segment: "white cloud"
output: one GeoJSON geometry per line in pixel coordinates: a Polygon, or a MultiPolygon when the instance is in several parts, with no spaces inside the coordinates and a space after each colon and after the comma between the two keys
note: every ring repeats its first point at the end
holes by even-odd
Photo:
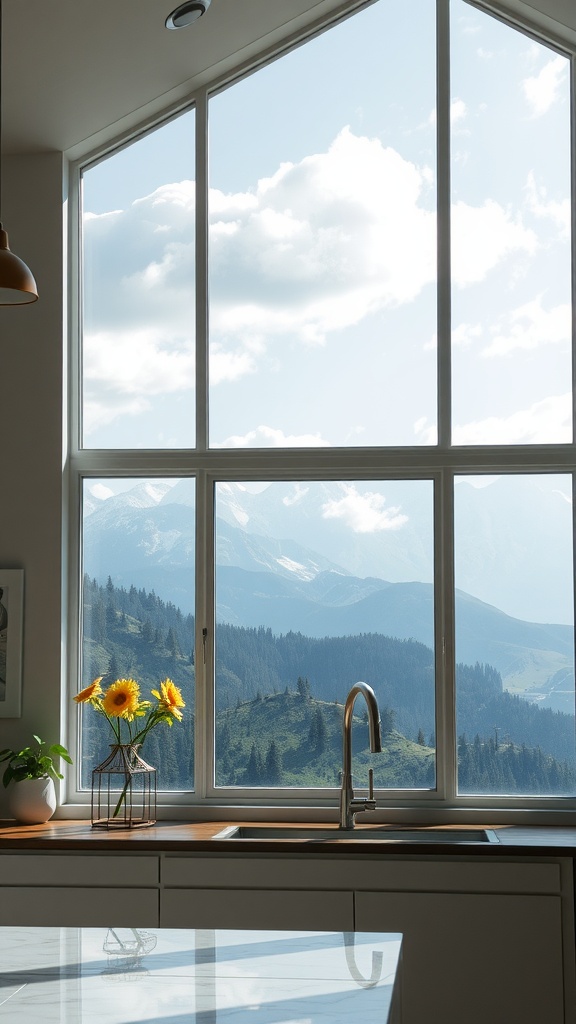
{"type": "Polygon", "coordinates": [[[456,425],[453,434],[453,443],[457,445],[493,444],[521,444],[568,443],[572,437],[572,403],[570,393],[549,397],[525,409],[506,417],[492,417],[462,425],[456,425]]]}
{"type": "Polygon", "coordinates": [[[524,227],[519,216],[513,219],[510,213],[493,200],[487,198],[481,207],[472,207],[458,200],[452,207],[452,266],[454,281],[461,287],[481,281],[512,252],[519,252],[529,256],[536,252],[537,238],[533,231],[524,227]]]}
{"type": "Polygon", "coordinates": [[[224,448],[285,447],[327,447],[331,444],[317,434],[287,435],[280,430],[263,425],[243,435],[231,435],[219,446],[224,448]]]}
{"type": "Polygon", "coordinates": [[[96,483],[88,488],[89,493],[94,497],[101,500],[105,500],[114,495],[114,491],[112,489],[101,483],[96,483]]]}
{"type": "Polygon", "coordinates": [[[490,343],[483,351],[483,355],[489,357],[506,355],[515,350],[534,350],[546,345],[570,344],[571,336],[571,304],[560,304],[547,310],[542,307],[542,297],[539,296],[533,300],[515,309],[506,317],[501,325],[493,330],[493,337],[490,343]]]}
{"type": "Polygon", "coordinates": [[[525,79],[522,84],[525,97],[530,107],[532,117],[540,117],[549,110],[559,97],[560,89],[564,82],[568,71],[569,65],[568,58],[558,55],[547,62],[541,69],[538,74],[525,79]]]}
{"type": "Polygon", "coordinates": [[[220,346],[213,345],[210,352],[210,379],[213,386],[225,381],[232,381],[256,370],[256,366],[252,355],[247,352],[227,352],[222,350],[220,346]]]}
{"type": "Polygon", "coordinates": [[[283,504],[288,507],[298,504],[309,492],[309,487],[303,485],[297,482],[294,486],[291,494],[285,496],[282,500],[283,504]]]}
{"type": "Polygon", "coordinates": [[[397,530],[408,522],[408,517],[400,512],[400,507],[386,507],[386,499],[382,494],[371,492],[360,494],[354,485],[342,485],[343,497],[326,502],[322,507],[322,516],[326,519],[341,519],[356,533],[372,533],[387,530],[397,530]]]}
{"type": "Polygon", "coordinates": [[[435,215],[421,204],[429,182],[428,169],[418,168],[391,148],[386,148],[377,140],[354,136],[347,127],[338,135],[326,153],[309,156],[296,165],[283,164],[273,176],[259,181],[251,204],[213,193],[219,232],[210,239],[213,265],[211,326],[219,335],[233,332],[242,343],[246,331],[268,338],[289,333],[307,344],[324,344],[329,333],[357,323],[372,311],[412,301],[435,276],[435,215]],[[227,221],[238,228],[232,235],[223,230],[227,221]]]}
{"type": "Polygon", "coordinates": [[[466,348],[470,347],[475,339],[482,336],[482,328],[480,324],[474,324],[462,323],[452,330],[452,344],[454,348],[466,348]]]}
{"type": "Polygon", "coordinates": [[[538,186],[533,172],[531,171],[528,176],[525,188],[526,200],[528,208],[536,217],[549,219],[559,227],[561,236],[568,240],[570,236],[571,220],[571,202],[568,196],[561,200],[552,200],[547,198],[547,189],[543,186],[538,186]]]}
{"type": "MultiPolygon", "coordinates": [[[[252,191],[228,194],[212,189],[210,196],[210,295],[211,385],[256,373],[263,355],[274,360],[275,345],[326,345],[331,336],[379,311],[413,302],[436,279],[436,213],[427,207],[433,172],[429,167],[419,167],[376,139],[357,136],[344,127],[326,152],[308,156],[297,164],[282,164],[274,174],[257,182],[252,191]]],[[[86,429],[149,409],[155,396],[167,396],[193,387],[195,183],[187,181],[166,185],[121,211],[85,217],[87,280],[85,342],[86,429]]],[[[457,203],[454,208],[453,256],[456,281],[461,287],[481,280],[513,252],[531,254],[536,246],[536,236],[497,203],[488,199],[480,208],[457,203]]],[[[327,444],[322,438],[290,439],[269,427],[261,427],[247,439],[230,438],[229,444],[259,444],[268,430],[266,445],[327,444]]],[[[458,99],[453,109],[456,120],[465,117],[465,105],[458,99]]]]}
{"type": "MultiPolygon", "coordinates": [[[[455,98],[451,101],[450,110],[450,119],[452,126],[465,119],[468,115],[468,111],[465,102],[459,98],[455,98]]],[[[431,128],[435,128],[437,121],[437,109],[433,106],[425,122],[418,127],[422,128],[426,127],[431,128]]]]}
{"type": "Polygon", "coordinates": [[[438,443],[438,429],[436,423],[430,424],[427,417],[423,416],[416,421],[413,428],[415,437],[420,445],[434,445],[438,443]]]}
{"type": "Polygon", "coordinates": [[[130,330],[120,328],[116,331],[110,330],[84,334],[84,358],[85,394],[83,424],[86,435],[120,417],[135,417],[150,409],[154,396],[172,394],[194,389],[195,356],[190,339],[169,337],[165,328],[164,336],[154,331],[143,329],[130,330]]]}
{"type": "Polygon", "coordinates": [[[463,120],[467,117],[467,108],[465,102],[459,98],[455,98],[451,101],[450,110],[450,119],[452,126],[463,120]]]}
{"type": "Polygon", "coordinates": [[[134,330],[104,331],[85,335],[84,368],[88,380],[108,386],[123,395],[160,394],[190,389],[194,384],[194,353],[190,339],[175,338],[165,335],[160,340],[155,332],[142,329],[134,330]]]}

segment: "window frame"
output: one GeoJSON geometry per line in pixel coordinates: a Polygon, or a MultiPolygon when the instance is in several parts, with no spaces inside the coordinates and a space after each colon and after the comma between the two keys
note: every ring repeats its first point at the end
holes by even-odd
{"type": "MultiPolygon", "coordinates": [[[[431,446],[281,449],[211,449],[208,445],[208,120],[210,98],[254,71],[366,6],[356,0],[312,30],[197,90],[181,103],[69,164],[69,323],[67,449],[64,470],[67,622],[64,645],[67,652],[65,709],[71,750],[78,744],[78,718],[70,710],[81,658],[81,566],[82,480],[99,477],[194,477],[196,481],[196,652],[203,650],[203,628],[208,630],[205,660],[196,658],[195,791],[158,795],[161,816],[194,817],[242,816],[248,806],[252,817],[332,820],[337,809],[338,789],[279,790],[216,788],[213,783],[214,741],[214,485],[221,480],[366,480],[407,479],[434,481],[435,634],[437,770],[437,790],[380,792],[376,821],[483,821],[489,809],[491,821],[561,821],[576,809],[576,797],[458,796],[456,784],[457,745],[455,695],[454,524],[453,481],[457,475],[487,474],[570,473],[576,498],[576,411],[573,404],[573,439],[571,444],[451,446],[450,152],[449,0],[437,0],[437,84],[438,336],[437,381],[438,443],[431,446]],[[137,450],[84,449],[81,445],[81,360],[82,308],[81,209],[82,172],[192,107],[195,111],[196,173],[196,445],[195,449],[137,450]]],[[[576,118],[575,49],[492,4],[466,0],[470,5],[549,46],[571,59],[571,171],[572,205],[576,210],[576,118]]],[[[66,798],[75,811],[89,809],[89,794],[71,785],[66,798]]],[[[572,237],[572,303],[576,294],[576,256],[574,231],[572,237]]],[[[576,394],[576,361],[572,328],[572,393],[576,394]]]]}

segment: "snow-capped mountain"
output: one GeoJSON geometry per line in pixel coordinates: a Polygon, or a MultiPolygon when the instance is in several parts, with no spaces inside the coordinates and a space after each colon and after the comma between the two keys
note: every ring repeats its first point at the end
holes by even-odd
{"type": "MultiPolygon", "coordinates": [[[[278,633],[301,632],[312,637],[377,632],[434,645],[433,589],[431,581],[428,495],[412,491],[404,504],[398,489],[392,491],[391,514],[399,516],[409,509],[401,528],[362,533],[351,529],[349,520],[325,514],[336,506],[358,514],[352,503],[380,511],[370,489],[345,492],[341,485],[328,483],[312,487],[287,483],[254,490],[239,484],[218,484],[216,536],[216,597],[218,621],[252,627],[263,625],[278,633]]],[[[103,582],[110,576],[116,586],[143,588],[176,605],[185,613],[194,612],[194,484],[187,479],[173,486],[148,482],[85,506],[84,571],[103,582]]],[[[573,642],[571,626],[542,625],[503,613],[498,606],[458,590],[456,610],[457,660],[493,664],[516,691],[524,693],[529,681],[535,699],[549,691],[551,678],[563,679],[568,698],[558,698],[555,707],[572,700],[573,642]]],[[[490,518],[503,508],[506,487],[498,499],[486,489],[460,495],[460,520],[465,523],[469,515],[471,537],[460,536],[461,551],[468,547],[479,589],[489,589],[492,559],[503,560],[511,575],[525,581],[528,531],[525,512],[518,511],[516,532],[504,551],[490,518]],[[474,558],[474,535],[492,555],[486,562],[474,558]],[[491,529],[492,547],[485,543],[491,529]]],[[[553,508],[565,512],[565,502],[555,502],[554,495],[531,495],[530,509],[539,516],[553,508]]],[[[544,586],[540,552],[533,551],[529,560],[530,576],[544,586]]],[[[551,579],[555,571],[548,558],[547,569],[551,579]]]]}

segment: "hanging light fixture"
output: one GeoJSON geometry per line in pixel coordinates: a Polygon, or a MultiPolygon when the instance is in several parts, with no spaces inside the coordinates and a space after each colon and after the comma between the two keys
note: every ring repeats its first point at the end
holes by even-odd
{"type": "MultiPolygon", "coordinates": [[[[0,305],[16,305],[30,303],[36,301],[38,297],[37,287],[33,275],[25,263],[9,249],[8,234],[3,228],[0,216],[0,305]]],[[[0,0],[0,171],[1,173],[2,105],[2,0],[0,0]]],[[[2,194],[0,173],[0,212],[2,194]]]]}

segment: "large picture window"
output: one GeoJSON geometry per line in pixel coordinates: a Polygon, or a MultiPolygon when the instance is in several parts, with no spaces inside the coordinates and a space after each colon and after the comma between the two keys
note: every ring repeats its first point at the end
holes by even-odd
{"type": "MultiPolygon", "coordinates": [[[[342,754],[342,714],[347,692],[360,679],[374,687],[382,718],[383,752],[370,754],[365,709],[356,706],[353,759],[357,785],[366,785],[369,767],[385,813],[461,812],[470,808],[553,810],[573,806],[576,795],[574,644],[572,289],[570,51],[463,0],[373,2],[235,81],[215,82],[146,133],[78,165],[82,310],[70,462],[72,500],[83,508],[70,543],[78,596],[70,614],[81,624],[73,677],[137,678],[144,691],[171,677],[186,699],[184,726],[155,741],[162,802],[187,804],[336,805],[342,754]]],[[[107,738],[86,715],[79,726],[77,799],[81,801],[107,738]]]]}

